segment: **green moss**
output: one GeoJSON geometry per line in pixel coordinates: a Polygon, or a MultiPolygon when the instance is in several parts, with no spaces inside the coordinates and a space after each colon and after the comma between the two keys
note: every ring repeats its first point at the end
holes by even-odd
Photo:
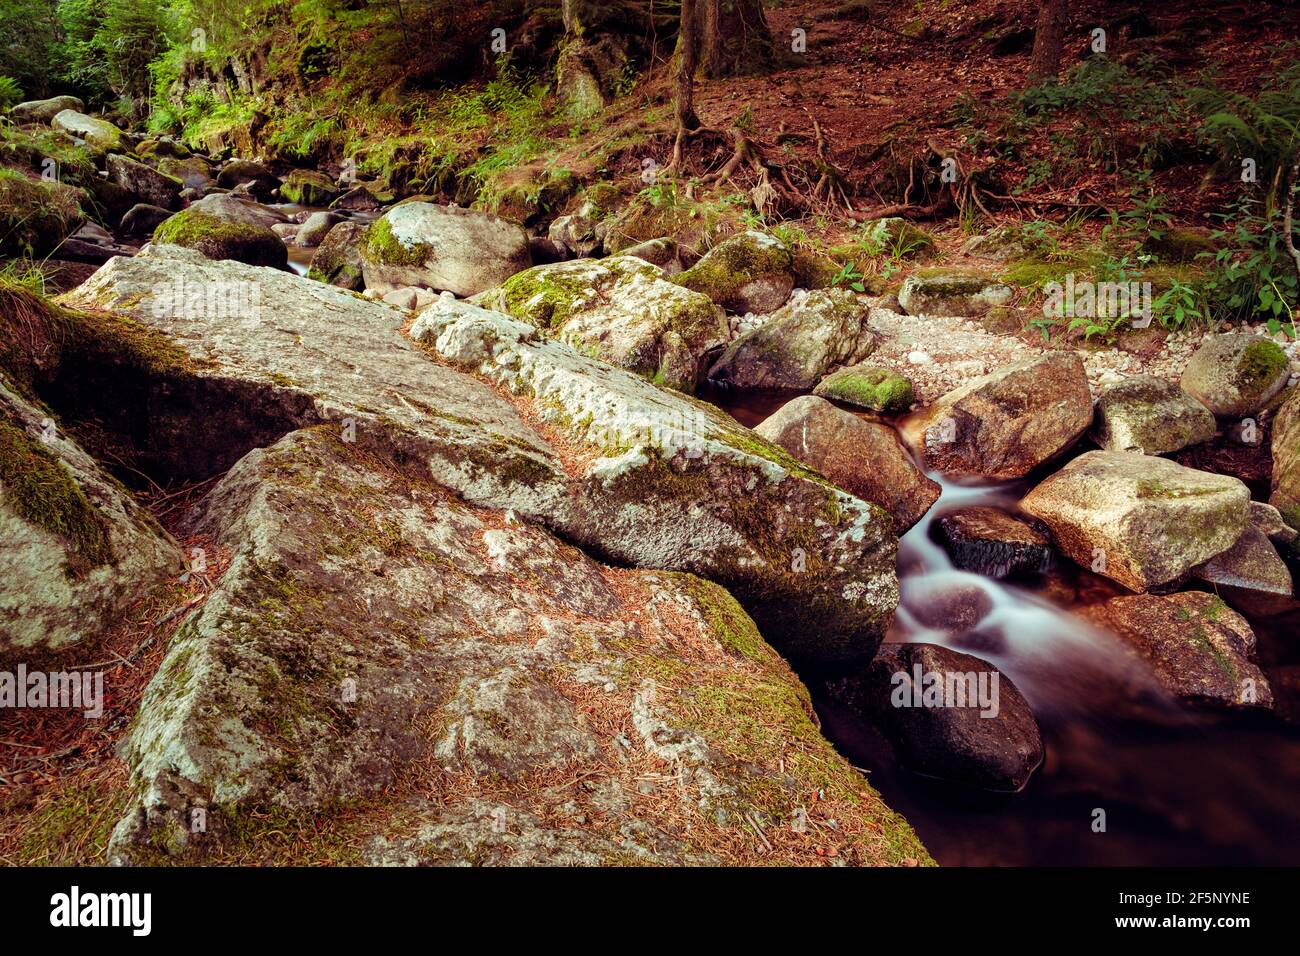
{"type": "Polygon", "coordinates": [[[334,181],[324,174],[315,171],[296,169],[280,184],[281,196],[288,202],[314,206],[325,205],[339,193],[334,181]]]}
{"type": "Polygon", "coordinates": [[[68,574],[75,575],[107,562],[112,557],[109,539],[109,524],[103,513],[89,501],[66,465],[50,452],[29,438],[20,427],[0,420],[0,481],[9,504],[24,520],[60,537],[68,543],[78,560],[68,565],[68,574]]]}
{"type": "Polygon", "coordinates": [[[774,653],[766,644],[753,621],[734,598],[721,586],[691,574],[674,573],[670,575],[690,596],[711,631],[725,649],[739,657],[747,658],[760,663],[768,663],[774,659],[774,653]]]}
{"type": "Polygon", "coordinates": [[[814,389],[814,394],[827,398],[882,412],[900,412],[910,408],[914,400],[913,384],[905,377],[887,368],[856,366],[839,370],[826,378],[814,389]]]}
{"type": "Polygon", "coordinates": [[[38,802],[36,809],[24,810],[0,806],[0,840],[14,834],[14,858],[6,861],[12,865],[35,866],[102,866],[112,832],[126,807],[127,797],[125,787],[108,786],[90,776],[69,783],[54,783],[52,797],[38,802]]]}
{"type": "Polygon", "coordinates": [[[793,264],[791,254],[783,244],[771,237],[760,240],[752,234],[746,233],[728,239],[712,250],[694,266],[674,277],[672,281],[686,288],[706,295],[716,303],[724,305],[732,302],[743,287],[756,280],[767,276],[792,274],[793,264]]]}
{"type": "Polygon", "coordinates": [[[82,218],[73,189],[28,178],[13,170],[0,168],[0,257],[38,257],[51,253],[82,218]]]}
{"type": "Polygon", "coordinates": [[[176,214],[158,225],[153,236],[153,242],[161,244],[171,244],[198,250],[211,259],[229,259],[253,265],[265,265],[282,269],[287,263],[287,250],[284,244],[270,229],[256,224],[226,220],[191,209],[176,214]]]}
{"type": "Polygon", "coordinates": [[[393,232],[390,222],[382,217],[369,226],[362,237],[361,246],[364,258],[368,261],[380,264],[413,267],[422,265],[433,255],[433,247],[427,243],[415,242],[408,244],[399,239],[393,232]]]}
{"type": "Polygon", "coordinates": [[[1290,365],[1287,355],[1279,345],[1271,340],[1261,339],[1247,346],[1238,361],[1236,370],[1238,386],[1243,393],[1249,395],[1260,394],[1276,383],[1278,379],[1290,365]]]}

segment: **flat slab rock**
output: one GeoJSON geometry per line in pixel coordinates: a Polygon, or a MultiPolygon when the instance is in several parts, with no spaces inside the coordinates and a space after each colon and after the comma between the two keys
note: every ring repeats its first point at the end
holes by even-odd
{"type": "Polygon", "coordinates": [[[928,860],[916,837],[816,731],[807,693],[726,590],[688,574],[611,569],[511,513],[471,506],[418,469],[405,470],[318,425],[248,454],[217,485],[192,518],[193,528],[231,549],[233,560],[205,605],[182,624],[149,688],[124,749],[134,796],[110,843],[110,859],[116,863],[201,862],[209,849],[240,839],[238,822],[257,809],[312,822],[308,834],[327,829],[340,801],[371,808],[375,829],[358,862],[401,864],[713,863],[758,858],[755,825],[771,833],[769,861],[815,860],[820,831],[799,838],[790,825],[799,814],[836,820],[838,860],[849,864],[928,860]],[[193,835],[187,823],[199,806],[208,813],[208,833],[193,835]]]}
{"type": "Polygon", "coordinates": [[[1043,572],[1051,565],[1053,552],[1050,535],[1041,523],[1019,517],[990,506],[972,506],[945,512],[935,523],[939,536],[954,565],[961,569],[1000,578],[1019,572],[1043,572]]]}

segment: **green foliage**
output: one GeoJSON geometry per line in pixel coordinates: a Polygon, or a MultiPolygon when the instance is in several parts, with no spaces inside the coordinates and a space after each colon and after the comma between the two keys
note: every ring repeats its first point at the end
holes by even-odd
{"type": "Polygon", "coordinates": [[[6,110],[17,103],[23,101],[23,92],[17,81],[13,77],[0,75],[0,110],[6,110]]]}
{"type": "Polygon", "coordinates": [[[1204,287],[1210,315],[1229,321],[1265,320],[1272,332],[1284,331],[1294,337],[1296,311],[1300,304],[1300,284],[1295,265],[1286,248],[1282,233],[1282,214],[1278,209],[1261,215],[1258,201],[1245,200],[1223,217],[1225,227],[1212,235],[1221,247],[1213,256],[1205,252],[1199,257],[1210,263],[1211,270],[1204,287]]]}
{"type": "Polygon", "coordinates": [[[51,88],[51,66],[58,63],[58,22],[54,5],[45,0],[0,0],[0,75],[11,77],[21,88],[38,97],[47,95],[51,88]]]}
{"type": "Polygon", "coordinates": [[[1295,59],[1300,43],[1289,46],[1291,66],[1274,73],[1265,73],[1263,79],[1268,85],[1249,94],[1230,91],[1211,84],[1193,91],[1191,99],[1194,108],[1203,118],[1203,134],[1216,151],[1221,167],[1236,173],[1241,173],[1243,159],[1254,159],[1257,181],[1265,187],[1266,210],[1271,210],[1278,200],[1283,169],[1300,145],[1300,60],[1295,59]]]}

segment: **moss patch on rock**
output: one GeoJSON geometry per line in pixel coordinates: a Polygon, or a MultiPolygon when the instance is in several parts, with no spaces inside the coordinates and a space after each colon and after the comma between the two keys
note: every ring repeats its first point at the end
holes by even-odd
{"type": "Polygon", "coordinates": [[[857,365],[838,370],[821,381],[814,390],[814,394],[826,398],[881,412],[896,412],[908,410],[914,401],[913,384],[905,377],[889,369],[876,366],[857,365]]]}
{"type": "Polygon", "coordinates": [[[223,219],[195,210],[185,210],[161,223],[154,232],[153,241],[162,244],[170,244],[195,249],[214,260],[230,259],[252,265],[286,268],[288,260],[287,249],[282,241],[268,228],[254,224],[223,219]]]}
{"type": "Polygon", "coordinates": [[[109,524],[103,513],[90,502],[68,468],[54,455],[31,439],[23,429],[10,422],[0,420],[0,483],[8,503],[24,520],[65,540],[78,560],[68,568],[69,575],[74,576],[106,563],[112,557],[109,539],[109,524]]]}

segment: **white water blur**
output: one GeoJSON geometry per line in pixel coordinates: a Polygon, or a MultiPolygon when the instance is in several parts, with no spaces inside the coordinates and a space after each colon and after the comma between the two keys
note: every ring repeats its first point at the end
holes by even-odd
{"type": "Polygon", "coordinates": [[[1021,587],[954,567],[945,549],[931,538],[931,525],[948,510],[979,505],[997,507],[1014,513],[1023,488],[1017,483],[964,485],[937,473],[927,473],[942,487],[940,498],[924,517],[899,540],[900,604],[888,640],[899,642],[929,642],[986,660],[1010,677],[1037,713],[1093,710],[1100,697],[1118,693],[1130,698],[1139,694],[1152,702],[1167,700],[1145,668],[1124,650],[1114,636],[1088,626],[1080,618],[1021,587]],[[963,620],[962,609],[979,620],[963,620]]]}

